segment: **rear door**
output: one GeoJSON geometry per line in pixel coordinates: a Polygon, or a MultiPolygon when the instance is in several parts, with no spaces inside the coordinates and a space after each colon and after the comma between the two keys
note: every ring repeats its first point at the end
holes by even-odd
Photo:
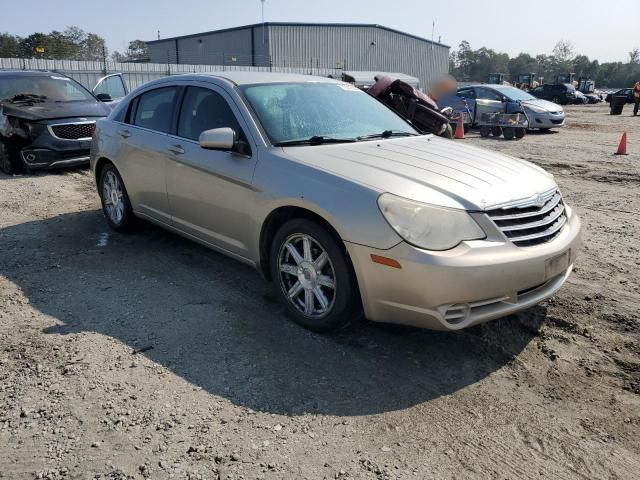
{"type": "Polygon", "coordinates": [[[170,146],[172,152],[169,158],[167,172],[167,188],[174,226],[181,230],[223,250],[244,258],[249,258],[247,246],[250,238],[254,196],[251,184],[256,163],[256,147],[246,133],[248,129],[237,107],[231,98],[223,89],[208,83],[189,85],[185,91],[179,113],[176,135],[171,137],[170,146]],[[202,149],[198,142],[199,135],[206,130],[226,127],[232,128],[239,140],[247,142],[249,148],[244,152],[202,149]]]}
{"type": "Polygon", "coordinates": [[[116,133],[122,138],[123,147],[122,161],[120,167],[135,212],[170,225],[171,218],[166,189],[166,171],[170,145],[168,134],[173,128],[176,108],[180,87],[176,86],[168,86],[146,91],[134,99],[130,108],[127,125],[122,125],[116,133]]]}

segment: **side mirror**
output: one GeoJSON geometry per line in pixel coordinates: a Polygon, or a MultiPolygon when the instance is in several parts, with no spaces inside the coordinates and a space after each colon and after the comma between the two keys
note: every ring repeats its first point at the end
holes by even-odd
{"type": "Polygon", "coordinates": [[[96,97],[97,99],[102,102],[110,102],[113,100],[110,94],[106,93],[100,93],[96,95],[96,97]]]}
{"type": "Polygon", "coordinates": [[[207,130],[201,133],[199,137],[199,143],[202,148],[216,150],[232,150],[236,142],[236,134],[233,129],[227,127],[221,128],[207,130]]]}

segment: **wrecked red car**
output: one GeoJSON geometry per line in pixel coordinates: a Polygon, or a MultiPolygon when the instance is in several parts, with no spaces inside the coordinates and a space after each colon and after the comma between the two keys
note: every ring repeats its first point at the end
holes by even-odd
{"type": "Polygon", "coordinates": [[[83,164],[88,164],[91,141],[97,119],[107,116],[112,110],[75,80],[57,73],[36,71],[2,71],[0,75],[0,171],[9,174],[25,171],[83,164]]]}

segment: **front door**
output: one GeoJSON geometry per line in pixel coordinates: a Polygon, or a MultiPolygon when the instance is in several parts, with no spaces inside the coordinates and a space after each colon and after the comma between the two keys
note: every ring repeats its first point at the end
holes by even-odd
{"type": "Polygon", "coordinates": [[[475,87],[476,95],[476,119],[481,120],[484,113],[505,113],[505,106],[502,95],[492,89],[484,87],[475,87]]]}
{"type": "Polygon", "coordinates": [[[203,131],[216,128],[231,127],[236,133],[239,140],[247,141],[246,128],[233,101],[222,89],[208,84],[201,86],[188,86],[185,92],[180,110],[176,135],[170,137],[172,153],[167,164],[167,189],[174,227],[226,251],[245,258],[249,257],[247,245],[250,239],[250,235],[254,196],[251,183],[256,163],[256,151],[252,144],[244,154],[233,151],[210,150],[201,148],[197,140],[203,131]]]}

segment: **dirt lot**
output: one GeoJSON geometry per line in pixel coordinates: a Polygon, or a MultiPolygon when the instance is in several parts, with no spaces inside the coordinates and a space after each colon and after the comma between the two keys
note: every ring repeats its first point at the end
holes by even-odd
{"type": "Polygon", "coordinates": [[[128,236],[109,232],[101,213],[89,170],[45,173],[26,177],[0,176],[0,477],[10,479],[165,479],[271,479],[538,478],[569,479],[639,478],[640,466],[640,137],[640,118],[607,116],[606,106],[568,107],[570,127],[556,133],[532,134],[520,141],[482,139],[474,133],[463,141],[514,154],[553,171],[567,200],[583,217],[585,245],[573,276],[555,298],[523,314],[458,333],[444,333],[358,324],[335,336],[313,335],[287,321],[271,296],[269,286],[247,267],[149,225],[128,236]],[[628,129],[631,156],[613,157],[622,129],[628,129]]]}

